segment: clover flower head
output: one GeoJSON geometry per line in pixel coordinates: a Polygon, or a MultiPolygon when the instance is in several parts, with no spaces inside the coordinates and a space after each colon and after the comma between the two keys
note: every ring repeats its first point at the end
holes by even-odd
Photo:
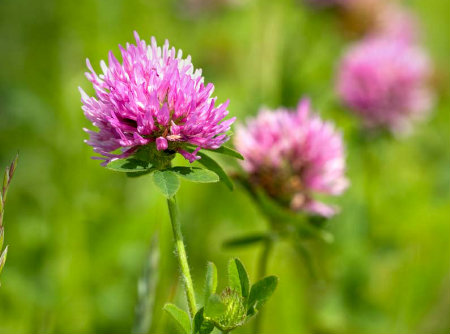
{"type": "Polygon", "coordinates": [[[348,181],[345,175],[346,166],[344,148],[342,137],[332,123],[323,121],[318,115],[312,113],[309,100],[303,99],[299,104],[296,111],[281,108],[274,111],[266,109],[261,109],[257,117],[248,121],[246,126],[238,126],[234,141],[236,147],[246,159],[241,163],[247,173],[252,184],[263,188],[269,196],[297,211],[302,211],[327,217],[336,214],[335,208],[315,199],[315,194],[340,195],[348,187],[348,181]]]}
{"type": "Polygon", "coordinates": [[[183,58],[181,49],[170,48],[167,40],[162,48],[157,46],[156,40],[152,37],[150,46],[135,33],[136,44],[126,44],[126,48],[119,46],[123,62],[118,61],[110,50],[108,58],[108,66],[103,60],[100,64],[103,74],[97,75],[88,59],[87,64],[90,71],[85,75],[92,83],[97,96],[91,97],[80,88],[85,115],[99,131],[85,130],[91,137],[86,141],[101,157],[93,158],[104,160],[103,166],[115,159],[128,157],[144,145],[155,145],[158,151],[168,150],[182,154],[186,159],[192,162],[200,158],[197,154],[200,149],[217,149],[230,138],[226,134],[235,119],[226,119],[228,102],[216,106],[216,98],[211,98],[214,88],[212,83],[205,84],[200,70],[193,67],[190,56],[183,58]],[[193,150],[186,150],[186,144],[190,144],[193,150]]]}
{"type": "Polygon", "coordinates": [[[345,54],[340,64],[337,82],[337,90],[343,102],[362,118],[364,125],[370,128],[386,128],[394,133],[403,133],[411,128],[411,120],[424,118],[428,113],[432,105],[433,97],[427,83],[431,71],[429,59],[424,51],[418,46],[408,43],[401,39],[388,37],[371,37],[353,45],[345,54]]]}

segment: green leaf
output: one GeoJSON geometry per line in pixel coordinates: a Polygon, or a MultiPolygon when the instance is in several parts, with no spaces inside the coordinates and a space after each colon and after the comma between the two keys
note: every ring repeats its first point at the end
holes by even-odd
{"type": "Polygon", "coordinates": [[[188,180],[192,182],[205,183],[213,183],[219,181],[219,176],[214,172],[207,169],[196,167],[184,167],[180,166],[167,169],[175,173],[179,176],[188,180]]]}
{"type": "Polygon", "coordinates": [[[208,334],[212,332],[214,328],[214,323],[205,319],[203,313],[204,313],[204,309],[203,307],[195,314],[194,319],[194,329],[193,333],[196,334],[208,334]]]}
{"type": "Polygon", "coordinates": [[[230,260],[228,267],[229,283],[230,288],[234,289],[240,293],[242,297],[247,298],[249,294],[249,280],[248,275],[242,263],[236,258],[230,260]]]}
{"type": "Polygon", "coordinates": [[[166,197],[170,198],[174,196],[178,190],[180,186],[180,182],[177,176],[174,172],[167,170],[161,171],[155,171],[153,175],[153,180],[155,184],[166,197]]]}
{"type": "Polygon", "coordinates": [[[231,148],[224,146],[219,147],[221,148],[215,149],[206,149],[206,150],[220,154],[226,155],[228,156],[242,160],[244,160],[244,157],[237,151],[231,148]]]}
{"type": "Polygon", "coordinates": [[[223,182],[230,190],[234,190],[234,186],[231,180],[221,166],[213,159],[204,153],[199,151],[198,155],[202,158],[201,159],[197,161],[209,170],[212,171],[218,175],[221,182],[223,182]]]}
{"type": "Polygon", "coordinates": [[[6,261],[8,250],[8,245],[3,252],[0,257],[0,273],[2,272],[4,265],[6,261]]]}
{"type": "Polygon", "coordinates": [[[207,267],[206,277],[205,288],[205,305],[209,299],[210,296],[216,292],[217,284],[217,269],[214,263],[210,262],[208,262],[207,267]]]}
{"type": "Polygon", "coordinates": [[[206,318],[215,319],[220,318],[226,311],[226,305],[222,302],[220,297],[216,294],[212,294],[209,298],[208,301],[205,306],[204,311],[204,315],[206,318]]]}
{"type": "Polygon", "coordinates": [[[133,157],[131,157],[124,159],[118,159],[110,162],[106,167],[111,170],[119,172],[134,173],[140,173],[150,171],[154,168],[153,164],[149,162],[137,159],[133,157]]]}
{"type": "Polygon", "coordinates": [[[155,170],[153,169],[149,169],[148,171],[138,172],[126,172],[127,177],[134,178],[149,174],[155,170]]]}
{"type": "Polygon", "coordinates": [[[260,310],[261,308],[271,295],[272,295],[276,288],[278,283],[278,278],[274,276],[269,276],[262,279],[256,283],[252,285],[250,293],[248,303],[248,308],[250,313],[253,307],[256,310],[260,310]]]}
{"type": "Polygon", "coordinates": [[[186,312],[175,305],[170,303],[166,303],[164,307],[164,310],[169,313],[174,320],[178,324],[185,334],[190,334],[191,332],[191,324],[190,319],[187,313],[186,312]]]}
{"type": "Polygon", "coordinates": [[[223,247],[229,248],[236,247],[243,247],[247,246],[266,241],[270,238],[269,234],[260,233],[262,234],[254,234],[246,236],[241,237],[237,237],[226,240],[223,244],[223,247]]]}

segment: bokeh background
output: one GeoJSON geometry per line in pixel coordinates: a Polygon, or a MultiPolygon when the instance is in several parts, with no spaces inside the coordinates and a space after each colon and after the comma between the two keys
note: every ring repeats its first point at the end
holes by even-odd
{"type": "MultiPolygon", "coordinates": [[[[361,145],[358,120],[344,108],[336,104],[333,89],[336,68],[341,54],[358,35],[345,24],[336,10],[311,8],[299,0],[173,1],[153,0],[123,1],[89,0],[65,1],[1,0],[0,8],[0,166],[5,167],[19,150],[20,156],[18,169],[10,189],[5,215],[6,241],[10,248],[0,290],[0,333],[129,333],[133,327],[138,281],[153,236],[157,234],[161,253],[151,333],[176,333],[175,329],[160,308],[170,299],[180,305],[185,302],[179,284],[166,205],[148,177],[130,179],[99,166],[98,161],[91,160],[92,150],[82,142],[87,136],[81,129],[90,125],[82,113],[78,85],[91,94],[92,88],[84,77],[85,58],[89,57],[97,70],[110,49],[118,53],[117,45],[133,41],[133,29],[148,40],[153,34],[161,44],[166,37],[175,46],[192,55],[194,65],[203,69],[206,80],[214,83],[219,102],[231,99],[229,110],[241,122],[248,116],[255,114],[260,106],[295,106],[300,96],[309,95],[322,116],[337,123],[347,140],[348,174],[353,186],[337,201],[342,213],[329,221],[327,227],[335,236],[334,244],[312,244],[314,262],[320,273],[320,280],[311,279],[300,256],[289,244],[280,242],[275,248],[267,271],[280,277],[279,288],[265,308],[262,332],[286,334],[305,333],[449,333],[450,326],[450,2],[441,0],[404,2],[419,17],[423,31],[423,42],[434,62],[435,72],[433,83],[438,99],[429,120],[416,126],[409,138],[384,138],[361,145]]],[[[241,188],[231,193],[222,184],[206,185],[183,182],[179,197],[187,248],[197,291],[201,294],[207,259],[218,264],[219,277],[225,278],[227,258],[239,255],[255,280],[259,247],[225,250],[220,244],[229,237],[268,229],[267,223],[241,188]]],[[[231,170],[239,168],[234,161],[220,159],[231,170]]],[[[250,333],[249,324],[235,333],[250,333]]]]}

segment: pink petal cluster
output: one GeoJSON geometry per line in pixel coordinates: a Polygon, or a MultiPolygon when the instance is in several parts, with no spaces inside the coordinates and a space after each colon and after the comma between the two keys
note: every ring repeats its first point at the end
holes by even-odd
{"type": "Polygon", "coordinates": [[[411,44],[400,38],[394,38],[390,36],[380,36],[367,38],[352,46],[344,56],[341,62],[337,82],[337,90],[343,102],[362,118],[365,125],[372,128],[386,128],[394,132],[403,132],[409,130],[412,120],[424,118],[432,106],[432,95],[427,84],[431,71],[428,57],[420,47],[411,44]]]}
{"type": "Polygon", "coordinates": [[[143,145],[155,145],[158,150],[170,149],[178,152],[191,162],[200,158],[197,154],[201,148],[216,149],[229,139],[226,134],[235,118],[223,121],[227,114],[228,101],[215,107],[216,99],[211,97],[215,86],[209,82],[206,87],[200,69],[194,70],[190,56],[182,59],[182,50],[177,51],[166,41],[163,47],[158,47],[155,38],[149,46],[135,33],[136,45],[127,43],[126,48],[119,46],[123,62],[118,61],[110,50],[107,65],[104,61],[100,63],[103,73],[97,76],[88,59],[87,64],[90,71],[85,74],[92,83],[97,97],[90,97],[80,88],[85,116],[100,130],[96,132],[85,129],[90,135],[90,139],[86,142],[93,147],[95,152],[103,156],[95,158],[105,160],[103,164],[115,159],[129,156],[143,145]],[[182,146],[187,143],[195,147],[193,152],[186,151],[182,146]]]}
{"type": "Polygon", "coordinates": [[[323,121],[319,116],[311,113],[309,100],[303,99],[299,104],[296,111],[281,108],[274,111],[262,109],[257,117],[248,121],[246,126],[238,126],[234,140],[236,148],[245,158],[241,165],[249,174],[250,181],[255,185],[262,187],[271,197],[289,205],[293,210],[299,210],[328,217],[336,213],[335,208],[314,199],[314,194],[339,195],[348,187],[348,181],[345,176],[345,155],[342,137],[332,123],[323,121]]]}

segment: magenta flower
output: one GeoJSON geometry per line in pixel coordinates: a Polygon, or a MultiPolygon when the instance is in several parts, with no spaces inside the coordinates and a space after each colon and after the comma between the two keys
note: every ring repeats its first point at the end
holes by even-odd
{"type": "Polygon", "coordinates": [[[348,187],[348,181],[345,176],[345,157],[343,141],[340,133],[336,131],[332,123],[323,121],[320,117],[311,113],[309,100],[303,99],[299,104],[296,111],[287,110],[283,108],[273,111],[262,109],[257,117],[248,121],[247,126],[239,126],[234,140],[236,147],[246,159],[241,164],[248,174],[252,184],[264,188],[268,195],[295,210],[300,210],[328,217],[334,215],[337,209],[314,199],[314,194],[339,195],[348,187]]]}
{"type": "Polygon", "coordinates": [[[210,82],[205,86],[200,69],[194,70],[190,56],[182,59],[182,50],[176,52],[175,48],[170,48],[167,40],[161,50],[153,37],[149,46],[135,33],[136,45],[127,43],[126,48],[119,46],[123,61],[119,62],[110,50],[107,65],[102,60],[100,64],[104,74],[97,75],[87,59],[87,65],[90,71],[85,74],[93,84],[97,97],[90,97],[80,88],[85,116],[100,130],[97,132],[85,129],[90,135],[90,139],[86,142],[93,147],[95,152],[103,156],[93,158],[104,160],[103,166],[115,159],[127,157],[144,145],[156,145],[157,150],[170,150],[180,153],[191,162],[201,158],[197,154],[200,149],[217,149],[230,138],[226,134],[235,118],[222,121],[228,113],[227,109],[228,101],[215,107],[216,99],[211,97],[214,87],[210,82]],[[185,148],[185,144],[191,144],[195,149],[189,153],[185,148]]]}
{"type": "Polygon", "coordinates": [[[337,83],[337,90],[343,102],[362,118],[365,125],[370,128],[383,127],[395,132],[403,132],[409,129],[412,120],[423,118],[427,115],[432,105],[432,95],[427,85],[427,81],[430,74],[430,63],[424,51],[418,47],[410,44],[399,38],[384,37],[368,38],[351,47],[344,56],[340,66],[337,83]]]}

